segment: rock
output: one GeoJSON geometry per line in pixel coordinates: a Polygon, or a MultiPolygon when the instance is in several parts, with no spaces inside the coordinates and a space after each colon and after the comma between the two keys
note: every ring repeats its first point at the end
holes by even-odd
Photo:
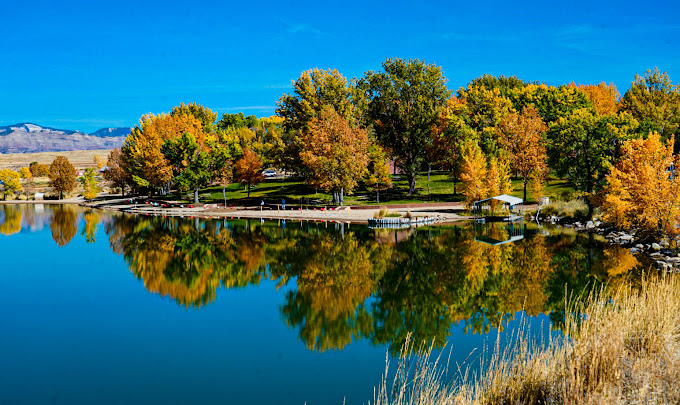
{"type": "Polygon", "coordinates": [[[588,221],[586,224],[586,229],[591,229],[595,227],[594,223],[592,222],[594,221],[588,221]]]}
{"type": "Polygon", "coordinates": [[[650,253],[649,256],[654,258],[659,257],[661,257],[661,253],[657,252],[653,253],[650,253]]]}
{"type": "Polygon", "coordinates": [[[599,227],[601,224],[602,223],[598,220],[597,220],[593,222],[595,227],[599,227]]]}
{"type": "Polygon", "coordinates": [[[620,240],[628,242],[633,240],[633,236],[632,236],[628,234],[624,234],[620,236],[620,240]]]}
{"type": "Polygon", "coordinates": [[[651,244],[651,249],[658,251],[661,250],[661,246],[657,243],[656,242],[651,244]]]}
{"type": "Polygon", "coordinates": [[[630,253],[633,254],[637,254],[639,251],[639,249],[635,247],[631,248],[630,249],[630,253]]]}
{"type": "Polygon", "coordinates": [[[639,249],[644,249],[644,245],[640,244],[636,244],[635,247],[639,249]]]}
{"type": "Polygon", "coordinates": [[[666,247],[670,246],[669,242],[666,240],[664,240],[660,242],[660,245],[664,247],[666,247]]]}

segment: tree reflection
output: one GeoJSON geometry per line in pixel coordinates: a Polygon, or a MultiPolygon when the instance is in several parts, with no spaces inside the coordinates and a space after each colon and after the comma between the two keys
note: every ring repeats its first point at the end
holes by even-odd
{"type": "Polygon", "coordinates": [[[22,213],[17,206],[7,205],[2,205],[2,221],[0,224],[0,234],[9,236],[20,232],[22,227],[22,213]]]}
{"type": "Polygon", "coordinates": [[[84,223],[83,229],[80,234],[85,237],[87,243],[95,243],[96,239],[96,235],[97,227],[100,221],[100,215],[95,211],[91,210],[84,213],[83,217],[84,223]]]}
{"type": "MultiPolygon", "coordinates": [[[[342,348],[359,339],[367,339],[377,345],[388,345],[393,354],[397,354],[409,333],[417,341],[434,341],[436,346],[443,345],[449,336],[452,324],[462,323],[465,331],[486,334],[493,328],[501,328],[521,310],[532,316],[547,312],[557,322],[564,305],[564,290],[579,291],[607,281],[622,279],[632,269],[639,267],[636,257],[624,249],[609,246],[597,237],[571,233],[544,234],[531,227],[523,230],[524,239],[498,245],[476,241],[473,227],[433,227],[407,231],[371,231],[362,227],[337,231],[305,224],[280,228],[271,223],[204,221],[115,215],[105,226],[112,250],[123,255],[132,273],[142,281],[146,290],[169,297],[184,307],[200,307],[213,301],[220,286],[229,289],[259,284],[263,279],[272,279],[287,290],[279,312],[287,326],[298,330],[299,337],[310,350],[322,351],[342,348]]],[[[488,240],[505,240],[510,236],[504,224],[492,224],[485,229],[488,240]]],[[[86,217],[85,234],[90,227],[86,217]]]]}
{"type": "Polygon", "coordinates": [[[52,210],[52,219],[50,226],[53,240],[61,247],[68,245],[77,232],[77,214],[74,208],[69,205],[59,205],[52,210]]]}

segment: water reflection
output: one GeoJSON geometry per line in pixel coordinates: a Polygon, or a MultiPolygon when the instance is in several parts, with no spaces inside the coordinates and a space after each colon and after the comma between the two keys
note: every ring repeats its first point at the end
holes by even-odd
{"type": "Polygon", "coordinates": [[[67,206],[53,207],[40,214],[28,208],[5,205],[0,212],[0,234],[12,235],[40,221],[43,216],[51,217],[50,227],[54,241],[60,246],[67,246],[77,234],[79,215],[83,222],[81,236],[89,243],[97,243],[98,228],[105,230],[111,250],[124,257],[129,269],[148,291],[167,297],[187,308],[200,308],[214,301],[219,289],[244,288],[270,278],[285,290],[285,298],[279,309],[283,322],[296,331],[309,350],[323,351],[342,348],[357,340],[367,340],[376,345],[388,345],[392,353],[398,352],[407,335],[412,334],[415,341],[434,339],[437,345],[443,344],[451,334],[451,324],[461,324],[468,333],[487,333],[493,328],[503,328],[506,322],[521,310],[532,316],[547,312],[557,327],[563,315],[565,286],[571,291],[585,291],[607,281],[614,285],[635,278],[632,271],[641,267],[639,260],[624,248],[608,246],[601,237],[562,230],[540,231],[532,224],[486,224],[482,226],[432,227],[404,230],[370,230],[366,227],[309,223],[282,223],[240,220],[226,221],[133,216],[80,210],[67,206]],[[513,243],[495,243],[513,239],[513,243]]]}

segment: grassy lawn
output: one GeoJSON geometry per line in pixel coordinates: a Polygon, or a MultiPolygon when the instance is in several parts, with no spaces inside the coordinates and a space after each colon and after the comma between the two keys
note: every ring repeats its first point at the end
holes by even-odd
{"type": "MultiPolygon", "coordinates": [[[[312,187],[301,182],[294,177],[287,178],[268,179],[251,189],[249,199],[245,187],[237,183],[226,186],[226,194],[228,205],[257,205],[263,200],[268,204],[280,204],[284,198],[289,205],[311,202],[310,204],[330,204],[332,195],[320,189],[316,190],[312,187]]],[[[408,188],[406,177],[402,175],[393,176],[393,189],[380,191],[380,204],[397,204],[439,202],[455,202],[464,201],[464,196],[460,194],[461,183],[457,181],[456,188],[457,193],[453,195],[454,183],[445,172],[432,172],[428,182],[427,174],[423,173],[417,182],[417,195],[407,196],[408,188]]],[[[362,184],[352,195],[345,195],[345,205],[377,205],[375,191],[366,189],[362,184]]],[[[573,192],[573,188],[565,181],[559,180],[550,180],[546,188],[546,195],[550,196],[551,200],[558,198],[564,194],[573,192]]],[[[200,194],[201,202],[208,203],[218,203],[223,201],[222,188],[217,186],[202,190],[200,194]]],[[[512,183],[513,187],[512,195],[522,198],[522,179],[514,179],[512,183]]],[[[528,193],[528,200],[533,203],[533,199],[528,193]]],[[[176,195],[169,197],[176,199],[176,195]]],[[[189,197],[184,200],[189,202],[189,197]]]]}

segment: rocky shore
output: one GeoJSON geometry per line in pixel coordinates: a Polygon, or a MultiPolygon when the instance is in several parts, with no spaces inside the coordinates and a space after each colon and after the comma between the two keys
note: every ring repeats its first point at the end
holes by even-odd
{"type": "Polygon", "coordinates": [[[578,232],[584,232],[595,233],[604,236],[607,240],[609,244],[616,245],[629,249],[632,254],[646,254],[653,260],[659,270],[668,271],[680,271],[680,254],[675,246],[680,245],[680,235],[674,239],[666,237],[660,238],[657,240],[652,240],[648,237],[642,237],[640,232],[636,229],[625,231],[619,230],[607,225],[596,219],[589,221],[578,221],[552,216],[548,217],[539,217],[539,220],[567,228],[572,228],[578,232]]]}

